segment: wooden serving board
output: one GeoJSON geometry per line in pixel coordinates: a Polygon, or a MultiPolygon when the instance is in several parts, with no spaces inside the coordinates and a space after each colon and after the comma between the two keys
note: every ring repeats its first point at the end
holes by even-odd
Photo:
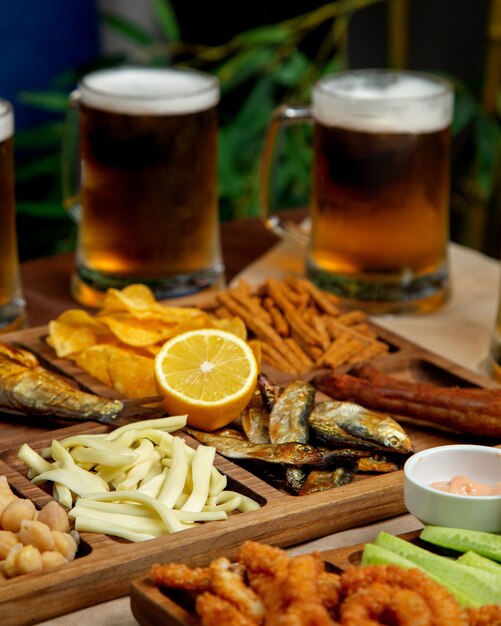
{"type": "MultiPolygon", "coordinates": [[[[200,626],[200,621],[194,612],[192,607],[187,602],[183,602],[180,597],[166,589],[162,589],[152,582],[151,578],[147,575],[133,581],[130,592],[132,613],[141,626],[155,626],[159,624],[166,626],[200,626]]],[[[323,551],[319,553],[322,559],[332,571],[342,572],[351,566],[355,566],[360,564],[365,543],[357,545],[323,551]]],[[[401,535],[402,538],[411,541],[418,539],[420,531],[415,531],[401,535]]],[[[206,566],[210,561],[205,562],[206,566]]]]}
{"type": "MultiPolygon", "coordinates": [[[[82,545],[76,560],[54,571],[25,575],[0,585],[0,612],[2,626],[29,624],[127,594],[134,579],[148,572],[153,563],[179,559],[191,565],[199,565],[221,554],[233,557],[243,540],[250,539],[286,547],[335,532],[405,513],[403,497],[403,472],[375,475],[357,475],[353,483],[332,490],[301,496],[294,496],[275,488],[256,475],[217,454],[216,466],[228,476],[229,488],[249,495],[262,505],[258,511],[234,514],[225,522],[212,522],[172,535],[138,544],[134,544],[103,535],[82,533],[82,545]]],[[[26,478],[26,468],[17,458],[17,449],[25,441],[38,450],[47,446],[53,438],[62,438],[77,432],[105,432],[109,427],[89,422],[69,426],[39,418],[27,421],[23,417],[0,415],[0,474],[4,474],[20,496],[31,498],[38,507],[50,499],[49,495],[26,478]]],[[[375,327],[380,338],[391,345],[390,354],[373,361],[382,371],[413,381],[430,381],[442,385],[498,387],[494,382],[422,349],[384,329],[375,327]]],[[[117,394],[77,368],[72,362],[57,358],[45,342],[47,328],[41,327],[4,335],[1,339],[32,351],[49,367],[66,375],[83,388],[103,396],[115,398],[117,394]]],[[[402,420],[416,451],[434,446],[465,441],[467,437],[402,420]]],[[[269,371],[278,382],[288,379],[277,371],[269,371]]],[[[198,444],[186,435],[187,444],[194,446],[198,444]]]]}

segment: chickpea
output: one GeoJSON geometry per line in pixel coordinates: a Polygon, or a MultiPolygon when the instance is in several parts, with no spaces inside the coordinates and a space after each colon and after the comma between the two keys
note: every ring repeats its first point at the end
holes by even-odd
{"type": "Polygon", "coordinates": [[[68,561],[73,560],[75,557],[77,549],[77,544],[75,540],[71,534],[58,531],[51,531],[54,538],[56,551],[60,552],[68,561]]]}
{"type": "Polygon", "coordinates": [[[66,511],[55,501],[51,501],[42,508],[38,516],[38,520],[45,523],[52,530],[57,530],[63,532],[68,532],[70,527],[68,517],[66,511]]]}
{"type": "Polygon", "coordinates": [[[40,552],[32,546],[24,546],[20,543],[13,546],[7,557],[3,562],[3,571],[6,576],[11,578],[21,574],[42,570],[42,560],[40,552]]]}
{"type": "Polygon", "coordinates": [[[2,513],[0,524],[4,530],[9,530],[13,532],[19,532],[22,520],[33,520],[36,515],[36,509],[34,505],[30,500],[24,499],[16,499],[9,504],[2,513]]]}
{"type": "Polygon", "coordinates": [[[44,570],[53,568],[65,563],[67,563],[67,559],[59,552],[55,551],[45,551],[41,554],[43,566],[44,570]]]}
{"type": "Polygon", "coordinates": [[[19,539],[13,532],[4,530],[0,530],[0,560],[5,559],[9,553],[11,549],[15,544],[19,543],[19,539]]]}
{"type": "Polygon", "coordinates": [[[17,535],[20,541],[25,545],[32,545],[37,548],[40,552],[55,550],[55,542],[50,528],[44,523],[38,520],[23,520],[21,523],[21,527],[17,535]]]}
{"type": "Polygon", "coordinates": [[[14,495],[0,490],[0,516],[1,516],[6,507],[13,501],[17,499],[14,495]]]}
{"type": "Polygon", "coordinates": [[[9,485],[6,477],[2,475],[0,478],[0,517],[4,510],[12,501],[18,499],[12,491],[9,485]]]}

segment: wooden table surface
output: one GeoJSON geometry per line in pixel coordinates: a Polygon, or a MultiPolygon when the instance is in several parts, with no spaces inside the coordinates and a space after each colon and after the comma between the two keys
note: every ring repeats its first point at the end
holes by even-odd
{"type": "MultiPolygon", "coordinates": [[[[78,306],[71,296],[69,289],[70,278],[75,266],[74,253],[41,258],[21,264],[21,275],[23,291],[27,304],[28,325],[33,326],[44,325],[64,310],[78,306]]],[[[226,269],[226,278],[228,282],[245,267],[264,253],[277,241],[277,237],[268,231],[258,218],[223,223],[221,227],[221,238],[224,262],[226,269]]]]}

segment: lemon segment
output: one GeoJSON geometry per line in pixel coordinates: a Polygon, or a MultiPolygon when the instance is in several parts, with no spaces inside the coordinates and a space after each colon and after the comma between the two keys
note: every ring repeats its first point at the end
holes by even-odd
{"type": "Polygon", "coordinates": [[[188,425],[211,431],[226,425],[240,414],[250,400],[255,389],[258,372],[258,365],[252,349],[245,341],[232,333],[218,329],[197,329],[180,334],[167,341],[155,358],[155,378],[159,391],[163,396],[163,404],[169,414],[188,413],[188,425]]]}

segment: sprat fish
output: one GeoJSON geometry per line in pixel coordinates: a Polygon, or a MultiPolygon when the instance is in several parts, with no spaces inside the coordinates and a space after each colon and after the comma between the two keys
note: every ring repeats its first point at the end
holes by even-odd
{"type": "Polygon", "coordinates": [[[375,444],[383,449],[406,454],[413,452],[409,437],[401,426],[388,414],[368,409],[354,403],[348,402],[328,401],[317,405],[317,411],[322,417],[324,429],[329,420],[352,436],[375,444]]]}
{"type": "Polygon", "coordinates": [[[289,465],[314,465],[322,462],[322,453],[311,445],[291,442],[282,444],[254,444],[250,442],[225,436],[219,436],[214,434],[187,428],[187,432],[201,443],[215,448],[217,452],[228,458],[256,460],[289,465]]]}
{"type": "Polygon", "coordinates": [[[297,380],[288,385],[276,401],[270,414],[269,431],[270,439],[272,443],[280,444],[293,441],[294,442],[304,443],[308,442],[308,420],[314,404],[315,390],[311,384],[301,380],[297,380]]]}
{"type": "Polygon", "coordinates": [[[348,484],[353,481],[355,474],[353,470],[348,467],[341,466],[331,470],[311,470],[299,491],[300,495],[305,495],[307,494],[330,489],[348,484]]]}
{"type": "Polygon", "coordinates": [[[279,397],[281,392],[280,386],[273,383],[268,376],[263,373],[259,373],[257,381],[257,385],[262,399],[262,403],[265,409],[270,413],[279,397]]]}
{"type": "Polygon", "coordinates": [[[252,443],[265,444],[270,443],[269,430],[269,414],[263,406],[259,407],[247,406],[241,414],[242,427],[248,440],[252,443]]]}
{"type": "Polygon", "coordinates": [[[52,416],[68,419],[112,420],[123,410],[123,404],[117,400],[110,400],[78,390],[64,378],[43,368],[36,357],[30,352],[12,347],[0,341],[0,409],[10,409],[29,414],[52,416]]]}

